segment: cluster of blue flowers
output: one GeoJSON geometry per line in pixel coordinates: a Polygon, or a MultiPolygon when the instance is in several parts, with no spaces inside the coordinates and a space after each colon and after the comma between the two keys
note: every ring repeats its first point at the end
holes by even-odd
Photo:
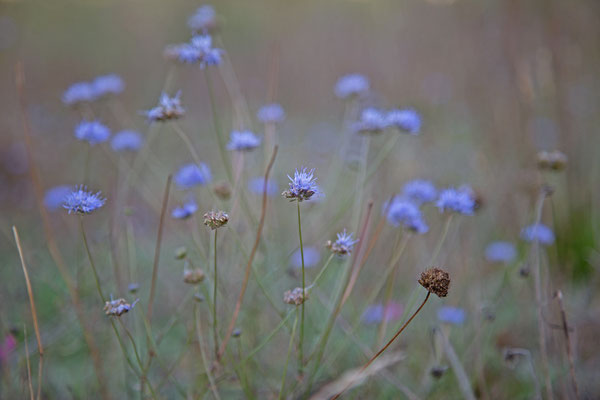
{"type": "Polygon", "coordinates": [[[98,76],[97,78],[90,82],[78,82],[71,85],[64,93],[62,97],[63,102],[67,105],[75,105],[84,102],[91,102],[106,96],[120,94],[124,89],[124,83],[120,76],[113,74],[98,76]]]}
{"type": "Polygon", "coordinates": [[[453,212],[466,215],[473,215],[475,210],[476,204],[475,198],[472,189],[466,185],[457,189],[451,187],[441,191],[439,194],[436,205],[441,212],[453,212]]]}
{"type": "Polygon", "coordinates": [[[413,109],[394,109],[387,111],[370,107],[362,110],[359,120],[354,125],[354,131],[360,133],[370,133],[372,134],[379,133],[389,128],[395,128],[402,132],[410,133],[412,135],[417,135],[421,127],[421,116],[413,109]]]}
{"type": "Polygon", "coordinates": [[[75,137],[79,140],[87,142],[91,145],[93,145],[104,142],[108,140],[111,134],[110,129],[98,121],[82,121],[76,126],[75,131],[75,137]]]}

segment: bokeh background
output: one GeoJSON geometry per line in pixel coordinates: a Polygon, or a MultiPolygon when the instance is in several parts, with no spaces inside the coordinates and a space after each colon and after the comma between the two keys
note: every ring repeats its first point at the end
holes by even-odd
{"type": "MultiPolygon", "coordinates": [[[[431,333],[441,303],[462,307],[468,315],[465,323],[447,330],[478,398],[532,398],[536,391],[526,360],[510,366],[503,357],[504,348],[529,348],[540,380],[535,301],[531,279],[521,277],[518,270],[531,264],[530,246],[518,239],[521,228],[533,222],[535,202],[542,183],[550,184],[555,191],[545,204],[541,219],[556,232],[556,244],[543,249],[542,264],[551,373],[556,398],[573,398],[559,310],[552,293],[563,290],[581,398],[600,397],[600,385],[594,377],[600,365],[598,275],[599,252],[598,111],[600,100],[600,3],[593,1],[533,1],[467,0],[327,1],[221,1],[213,3],[219,20],[218,44],[226,50],[225,63],[211,71],[219,117],[225,131],[243,127],[262,132],[254,114],[262,104],[273,101],[283,104],[288,117],[278,130],[279,154],[272,174],[281,192],[289,174],[302,165],[316,168],[325,199],[304,209],[305,244],[316,247],[321,266],[328,256],[322,243],[344,228],[357,232],[368,199],[375,201],[372,227],[379,221],[381,205],[409,179],[426,177],[440,186],[471,184],[483,201],[477,214],[454,222],[437,260],[453,274],[453,292],[445,301],[435,299],[396,346],[407,357],[390,368],[393,378],[377,376],[348,395],[357,398],[462,398],[456,379],[450,371],[437,380],[427,374],[432,366],[446,363],[431,333]],[[363,154],[359,143],[351,140],[339,176],[327,175],[344,139],[344,105],[332,91],[339,76],[357,72],[369,77],[372,89],[357,106],[414,107],[423,117],[421,134],[394,139],[395,132],[370,139],[368,161],[393,144],[388,157],[357,194],[355,182],[363,154]],[[517,242],[519,258],[509,266],[492,266],[484,260],[484,247],[494,239],[517,242]],[[536,167],[537,151],[558,149],[568,156],[568,168],[558,173],[541,173],[536,167]],[[350,200],[354,207],[338,216],[339,207],[350,200]],[[492,308],[494,319],[483,317],[492,308]]],[[[63,104],[60,97],[71,83],[117,72],[125,80],[126,90],[114,101],[94,111],[112,130],[135,129],[146,135],[151,129],[140,111],[154,107],[162,90],[172,94],[181,89],[186,115],[178,124],[190,135],[202,159],[211,166],[215,183],[227,179],[217,149],[204,73],[196,67],[176,65],[162,57],[165,45],[187,41],[191,33],[185,22],[201,3],[190,1],[0,1],[0,208],[1,212],[0,325],[2,353],[0,398],[21,398],[27,394],[23,325],[27,325],[29,350],[35,360],[36,348],[25,284],[10,226],[18,226],[29,266],[46,350],[43,398],[100,398],[93,367],[66,287],[49,253],[31,180],[15,77],[20,62],[25,76],[26,117],[31,127],[32,151],[44,191],[56,185],[80,183],[87,150],[72,134],[81,116],[63,104]]],[[[109,206],[85,220],[107,290],[121,297],[128,282],[115,280],[116,268],[132,264],[131,245],[124,237],[133,232],[142,308],[150,279],[159,212],[166,176],[193,158],[176,134],[165,124],[152,144],[151,164],[137,175],[131,196],[121,210],[111,205],[122,160],[101,145],[92,152],[89,186],[106,194],[109,206]]],[[[210,236],[204,228],[168,219],[165,227],[155,319],[158,326],[178,316],[161,347],[165,362],[150,372],[155,381],[166,380],[159,395],[170,399],[182,395],[179,385],[190,399],[209,394],[197,353],[194,349],[192,300],[183,300],[182,264],[171,256],[178,246],[189,247],[207,272],[210,236]]],[[[75,220],[61,211],[49,213],[53,234],[77,286],[110,383],[109,393],[117,398],[133,396],[136,389],[100,308],[75,220]]],[[[276,196],[271,199],[257,268],[274,300],[298,283],[298,273],[289,260],[298,247],[295,206],[276,196]]],[[[393,299],[406,307],[418,273],[427,261],[443,229],[443,219],[433,207],[425,211],[431,232],[412,241],[403,256],[393,299]]],[[[248,368],[256,398],[276,398],[290,330],[280,330],[248,368]]],[[[364,312],[376,279],[385,272],[398,232],[387,225],[342,316],[352,322],[364,312]]],[[[251,283],[241,318],[242,337],[234,351],[249,352],[281,321],[269,307],[256,284],[251,283]]],[[[328,348],[332,352],[314,390],[367,360],[366,352],[337,326],[328,348]]],[[[223,322],[225,326],[236,299],[247,256],[230,233],[225,233],[219,253],[223,255],[223,322]]],[[[231,225],[249,250],[260,211],[260,196],[246,192],[253,219],[231,225]]],[[[245,158],[242,181],[262,174],[271,149],[262,149],[245,158]]],[[[308,336],[317,338],[328,309],[328,286],[324,286],[322,306],[315,299],[308,336]]],[[[364,323],[353,339],[376,351],[377,328],[364,323]]],[[[247,396],[229,376],[220,383],[224,399],[247,396]]],[[[232,203],[218,203],[206,193],[198,193],[201,212],[232,203]]],[[[131,319],[138,339],[144,342],[143,323],[131,319]]],[[[186,200],[184,194],[174,189],[169,205],[186,200]]],[[[331,269],[325,285],[336,286],[336,272],[331,269]]],[[[290,399],[302,394],[292,389],[290,399]]]]}

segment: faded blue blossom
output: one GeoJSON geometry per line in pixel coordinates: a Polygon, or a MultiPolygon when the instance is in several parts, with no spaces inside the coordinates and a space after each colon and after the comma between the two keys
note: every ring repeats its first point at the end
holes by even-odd
{"type": "Polygon", "coordinates": [[[486,260],[490,262],[509,263],[515,259],[517,254],[515,246],[512,243],[504,241],[498,241],[490,243],[486,248],[485,251],[485,256],[486,260]]]}
{"type": "Polygon", "coordinates": [[[360,133],[367,134],[371,133],[372,134],[379,133],[385,130],[388,125],[386,117],[383,111],[375,108],[366,108],[361,112],[359,121],[353,125],[354,131],[360,133]]]}
{"type": "MultiPolygon", "coordinates": [[[[315,247],[309,246],[304,248],[304,262],[305,268],[310,268],[315,266],[320,260],[320,251],[315,247]]],[[[290,259],[291,265],[295,268],[301,268],[302,264],[301,255],[300,249],[297,249],[292,255],[290,259]]]]}
{"type": "Polygon", "coordinates": [[[369,83],[368,79],[364,76],[359,74],[347,74],[349,75],[342,76],[337,82],[334,90],[337,97],[342,99],[346,99],[350,97],[362,94],[369,90],[369,83]]]}
{"type": "Polygon", "coordinates": [[[309,170],[303,167],[299,172],[296,168],[293,178],[288,175],[290,181],[289,186],[289,190],[283,192],[282,195],[292,201],[295,200],[300,201],[309,200],[314,194],[320,195],[321,193],[316,183],[316,179],[314,176],[314,169],[309,170]]]}
{"type": "Polygon", "coordinates": [[[390,322],[399,320],[403,314],[404,308],[402,304],[395,302],[389,302],[385,308],[383,304],[379,303],[368,306],[363,313],[361,317],[362,322],[368,325],[381,323],[385,315],[386,322],[390,322]]]}
{"type": "Polygon", "coordinates": [[[91,145],[93,145],[107,141],[110,136],[110,129],[98,121],[82,121],[76,126],[75,131],[75,137],[79,140],[88,142],[91,145]]]}
{"type": "Polygon", "coordinates": [[[439,320],[444,323],[459,325],[464,323],[466,319],[466,313],[464,309],[456,307],[450,306],[443,306],[438,309],[437,315],[439,320]]]}
{"type": "Polygon", "coordinates": [[[387,213],[386,218],[391,225],[397,227],[402,226],[410,230],[419,234],[423,234],[428,232],[428,227],[424,220],[418,205],[407,199],[399,196],[396,196],[389,205],[384,203],[384,212],[387,208],[387,213]]]}
{"type": "Polygon", "coordinates": [[[337,234],[337,240],[334,242],[328,241],[326,245],[332,252],[339,255],[343,255],[351,253],[354,246],[358,241],[357,239],[354,239],[354,234],[352,233],[348,234],[344,228],[343,232],[337,234]]]}
{"type": "Polygon", "coordinates": [[[56,186],[46,191],[44,197],[44,204],[47,209],[51,211],[54,211],[61,208],[67,196],[73,191],[73,187],[68,185],[59,185],[61,186],[56,186]]]}
{"type": "Polygon", "coordinates": [[[435,200],[437,196],[437,190],[435,186],[431,181],[420,179],[415,179],[405,183],[403,187],[403,195],[408,198],[416,202],[420,203],[424,203],[431,202],[435,200]]]}
{"type": "Polygon", "coordinates": [[[102,197],[99,191],[95,193],[88,191],[86,186],[80,185],[75,188],[75,190],[68,194],[63,201],[63,207],[68,210],[69,214],[73,213],[80,214],[88,214],[101,207],[106,203],[106,199],[102,197]]]}
{"type": "Polygon", "coordinates": [[[136,151],[140,149],[143,144],[143,139],[141,134],[135,131],[124,130],[115,134],[111,140],[111,146],[113,150],[118,152],[125,151],[136,151]]]}
{"type": "Polygon", "coordinates": [[[214,8],[210,5],[203,5],[198,8],[194,14],[189,17],[187,23],[189,28],[197,32],[204,32],[212,30],[216,27],[216,13],[214,8]]]}
{"type": "Polygon", "coordinates": [[[186,219],[193,215],[198,209],[198,206],[194,200],[189,200],[181,206],[173,209],[171,214],[173,218],[178,219],[186,219]]]}
{"type": "Polygon", "coordinates": [[[280,104],[273,103],[262,106],[257,113],[257,117],[259,121],[266,124],[271,123],[279,123],[283,121],[286,116],[285,112],[283,108],[280,104]]]}
{"type": "Polygon", "coordinates": [[[421,126],[421,118],[419,114],[413,109],[394,109],[387,112],[386,119],[387,125],[390,127],[395,127],[400,130],[415,135],[419,133],[421,126]]]}
{"type": "Polygon", "coordinates": [[[106,315],[111,316],[115,316],[119,317],[123,314],[129,312],[137,303],[140,299],[137,299],[131,304],[128,303],[122,298],[115,300],[114,301],[111,296],[111,300],[105,302],[104,310],[106,315]]]}
{"type": "Polygon", "coordinates": [[[203,163],[197,164],[190,163],[185,165],[181,167],[174,177],[175,183],[182,188],[187,189],[191,188],[198,185],[205,185],[211,181],[211,173],[210,169],[207,164],[203,163]]]}
{"type": "Polygon", "coordinates": [[[248,131],[232,131],[230,136],[230,140],[226,148],[231,151],[248,151],[253,149],[259,146],[262,140],[253,133],[254,132],[248,131]]]}
{"type": "Polygon", "coordinates": [[[444,189],[440,192],[436,206],[439,208],[440,212],[450,211],[451,212],[455,212],[467,215],[473,215],[476,204],[472,191],[466,187],[457,189],[451,188],[444,189]]]}
{"type": "Polygon", "coordinates": [[[555,236],[552,230],[548,227],[541,223],[533,224],[526,227],[522,230],[520,235],[522,239],[528,242],[532,242],[537,241],[543,245],[549,245],[553,244],[555,240],[555,236]]]}
{"type": "Polygon", "coordinates": [[[164,53],[167,58],[173,60],[188,64],[198,64],[201,68],[205,68],[208,65],[219,65],[222,61],[222,55],[224,51],[221,49],[213,47],[212,37],[207,34],[193,36],[188,43],[184,43],[167,46],[164,53]]]}
{"type": "Polygon", "coordinates": [[[180,97],[182,91],[178,91],[174,97],[170,97],[165,93],[163,92],[160,97],[158,106],[144,112],[149,121],[153,122],[158,121],[165,121],[173,119],[177,119],[183,116],[186,110],[182,107],[180,97]]]}
{"type": "Polygon", "coordinates": [[[107,74],[109,75],[98,76],[92,83],[94,91],[94,96],[97,98],[107,95],[113,95],[121,93],[124,89],[124,83],[121,77],[115,74],[107,74]]]}
{"type": "MultiPolygon", "coordinates": [[[[264,188],[264,177],[256,177],[248,180],[248,189],[253,193],[260,195],[262,195],[264,188]]],[[[267,196],[274,196],[278,194],[278,185],[276,181],[270,178],[267,182],[267,196]]]]}
{"type": "Polygon", "coordinates": [[[87,82],[78,82],[71,85],[64,93],[62,97],[63,103],[67,105],[74,105],[81,102],[90,102],[95,100],[95,91],[93,85],[87,82]]]}

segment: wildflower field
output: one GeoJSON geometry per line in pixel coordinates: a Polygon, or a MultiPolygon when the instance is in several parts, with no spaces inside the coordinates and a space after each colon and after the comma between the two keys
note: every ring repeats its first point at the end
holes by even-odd
{"type": "Polygon", "coordinates": [[[424,0],[222,1],[205,4],[189,1],[130,0],[48,1],[0,1],[0,233],[0,399],[600,399],[600,268],[598,108],[600,104],[600,8],[595,1],[424,0]]]}

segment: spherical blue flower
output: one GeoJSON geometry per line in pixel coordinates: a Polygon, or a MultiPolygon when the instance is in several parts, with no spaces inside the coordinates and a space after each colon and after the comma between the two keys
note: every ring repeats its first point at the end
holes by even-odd
{"type": "Polygon", "coordinates": [[[344,231],[337,234],[337,240],[334,242],[328,241],[327,246],[332,252],[339,255],[343,255],[351,253],[355,243],[359,241],[356,239],[354,239],[354,234],[352,233],[348,234],[344,228],[344,231]]]}
{"type": "Polygon", "coordinates": [[[68,210],[69,214],[73,213],[82,214],[88,214],[101,207],[105,204],[106,200],[105,198],[101,197],[101,192],[97,192],[95,193],[88,191],[86,186],[80,185],[67,195],[63,202],[63,207],[68,210]]]}
{"type": "MultiPolygon", "coordinates": [[[[304,262],[305,268],[310,268],[315,266],[320,260],[320,254],[319,250],[315,247],[310,246],[308,247],[304,247],[304,262]]],[[[302,268],[302,262],[300,248],[291,255],[290,261],[291,265],[295,268],[302,268]]]]}
{"type": "Polygon", "coordinates": [[[444,323],[459,325],[464,323],[466,319],[466,312],[461,308],[449,306],[443,306],[438,310],[437,315],[439,320],[444,323]]]}
{"type": "Polygon", "coordinates": [[[111,94],[117,94],[121,93],[124,89],[124,83],[121,77],[115,74],[110,74],[108,75],[100,76],[95,79],[92,84],[94,89],[94,93],[96,98],[111,94]]]}
{"type": "Polygon", "coordinates": [[[413,109],[393,109],[388,112],[386,116],[386,121],[389,127],[395,127],[402,131],[405,131],[411,134],[415,135],[419,133],[421,126],[421,118],[419,114],[413,109]]]}
{"type": "Polygon", "coordinates": [[[384,204],[384,210],[387,210],[386,218],[391,225],[397,227],[402,226],[419,234],[425,234],[428,230],[428,225],[424,222],[422,214],[418,206],[411,201],[401,197],[395,197],[390,204],[384,204]]]}
{"type": "Polygon", "coordinates": [[[162,93],[157,106],[149,110],[144,113],[150,122],[159,121],[163,121],[180,118],[184,115],[185,109],[182,107],[180,97],[182,91],[178,91],[174,97],[169,97],[166,93],[162,93]]]}
{"type": "Polygon", "coordinates": [[[81,121],[75,129],[75,134],[76,138],[83,141],[87,141],[91,145],[92,145],[106,141],[110,136],[110,130],[104,125],[98,121],[81,121]]]}
{"type": "Polygon", "coordinates": [[[60,185],[47,190],[44,196],[44,204],[48,210],[53,211],[59,209],[63,204],[66,198],[73,190],[72,186],[66,185],[60,185]]]}
{"type": "Polygon", "coordinates": [[[67,105],[73,105],[80,102],[90,102],[95,100],[95,91],[93,85],[87,82],[79,82],[71,85],[64,93],[62,97],[62,101],[67,105]]]}
{"type": "Polygon", "coordinates": [[[204,163],[196,164],[190,163],[182,166],[176,174],[174,178],[176,184],[182,188],[187,189],[191,188],[197,185],[205,185],[211,181],[211,173],[209,167],[204,163]]]}
{"type": "Polygon", "coordinates": [[[118,152],[123,151],[137,151],[142,147],[143,143],[143,139],[141,134],[137,132],[133,131],[124,130],[119,132],[112,137],[111,142],[111,146],[113,150],[118,152]]]}
{"type": "Polygon", "coordinates": [[[230,141],[227,146],[227,149],[233,151],[246,151],[251,150],[259,146],[262,140],[253,133],[254,132],[248,131],[231,131],[230,141]]]}
{"type": "Polygon", "coordinates": [[[359,133],[379,133],[386,129],[388,125],[387,120],[385,114],[381,110],[374,108],[365,108],[361,113],[359,121],[354,124],[354,130],[359,133]]]}
{"type": "Polygon", "coordinates": [[[316,183],[316,179],[314,176],[314,169],[310,170],[304,167],[299,170],[301,171],[295,170],[294,179],[288,175],[290,181],[289,186],[289,190],[283,192],[283,196],[291,200],[291,201],[295,200],[299,201],[308,200],[315,194],[321,194],[316,183]]]}
{"type": "Polygon", "coordinates": [[[186,219],[193,215],[198,209],[196,202],[191,200],[184,204],[180,207],[173,209],[171,214],[173,218],[178,219],[186,219]]]}
{"type": "MultiPolygon", "coordinates": [[[[248,180],[248,189],[253,193],[260,195],[262,195],[264,188],[264,177],[256,177],[248,180]]],[[[278,192],[278,186],[276,180],[269,179],[267,182],[267,195],[272,196],[276,195],[278,192]]]]}
{"type": "Polygon", "coordinates": [[[189,28],[195,31],[200,32],[204,32],[213,29],[216,25],[216,13],[214,9],[211,5],[204,5],[199,7],[193,15],[189,17],[187,23],[189,28]]]}
{"type": "Polygon", "coordinates": [[[420,179],[416,179],[405,183],[403,187],[403,195],[408,198],[416,202],[421,203],[425,203],[430,202],[435,200],[437,196],[437,190],[432,182],[426,180],[420,179]]]}
{"type": "Polygon", "coordinates": [[[553,244],[555,240],[555,236],[552,230],[548,227],[541,223],[533,224],[526,227],[521,231],[521,238],[528,242],[538,241],[541,245],[549,245],[553,244]]]}
{"type": "Polygon", "coordinates": [[[487,261],[492,262],[509,263],[513,261],[516,257],[517,253],[515,247],[512,243],[503,241],[496,241],[498,242],[493,242],[488,245],[485,250],[485,257],[487,261]]]}
{"type": "Polygon", "coordinates": [[[440,192],[436,205],[442,213],[447,210],[467,215],[471,215],[474,213],[475,205],[475,199],[473,198],[472,191],[465,187],[460,189],[449,188],[440,192]]]}
{"type": "Polygon", "coordinates": [[[352,96],[359,95],[369,90],[369,83],[368,79],[364,76],[359,74],[351,74],[341,77],[337,82],[335,88],[335,93],[338,98],[344,99],[348,98],[352,96]]]}
{"type": "Polygon", "coordinates": [[[269,123],[277,123],[282,122],[285,118],[285,112],[283,108],[280,104],[273,103],[262,106],[257,113],[257,117],[259,121],[266,124],[269,123]]]}

